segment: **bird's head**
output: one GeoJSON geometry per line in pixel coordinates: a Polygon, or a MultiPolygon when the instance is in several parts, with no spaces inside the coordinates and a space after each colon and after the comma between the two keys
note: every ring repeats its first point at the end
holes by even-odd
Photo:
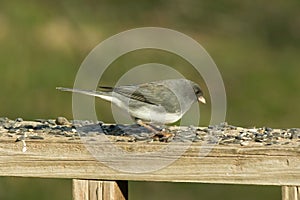
{"type": "Polygon", "coordinates": [[[203,95],[203,93],[199,85],[197,84],[193,84],[193,89],[197,98],[197,101],[202,103],[205,104],[206,104],[206,101],[203,95]]]}

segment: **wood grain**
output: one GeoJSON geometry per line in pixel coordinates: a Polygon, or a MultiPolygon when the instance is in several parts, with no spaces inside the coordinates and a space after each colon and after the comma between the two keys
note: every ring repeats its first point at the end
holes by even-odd
{"type": "Polygon", "coordinates": [[[299,200],[300,198],[300,190],[299,186],[282,186],[282,200],[299,200]]]}
{"type": "Polygon", "coordinates": [[[128,185],[127,181],[105,181],[91,180],[73,179],[73,188],[72,186],[73,192],[72,190],[73,196],[73,200],[124,200],[128,199],[128,185]]]}

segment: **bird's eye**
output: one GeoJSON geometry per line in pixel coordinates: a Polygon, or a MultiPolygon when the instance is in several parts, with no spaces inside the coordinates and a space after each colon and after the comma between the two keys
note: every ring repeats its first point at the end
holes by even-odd
{"type": "Polygon", "coordinates": [[[197,87],[195,86],[194,88],[195,94],[201,96],[202,95],[202,91],[197,87]]]}

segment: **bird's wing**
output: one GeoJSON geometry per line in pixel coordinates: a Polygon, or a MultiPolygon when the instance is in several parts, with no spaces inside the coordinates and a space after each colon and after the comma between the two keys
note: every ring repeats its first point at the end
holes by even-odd
{"type": "Polygon", "coordinates": [[[108,90],[112,91],[129,98],[135,100],[154,105],[158,105],[158,104],[148,99],[149,98],[139,91],[139,87],[135,86],[120,86],[118,87],[113,88],[111,87],[101,87],[102,90],[108,90]]]}
{"type": "Polygon", "coordinates": [[[105,86],[99,86],[98,89],[99,87],[100,91],[107,92],[113,92],[114,88],[115,87],[105,86]]]}
{"type": "Polygon", "coordinates": [[[155,84],[151,83],[142,84],[135,86],[121,86],[114,88],[114,91],[120,94],[133,99],[136,100],[158,106],[163,105],[167,111],[169,107],[172,111],[176,106],[176,110],[179,105],[178,101],[174,93],[168,88],[163,84],[159,84],[157,81],[155,84]]]}

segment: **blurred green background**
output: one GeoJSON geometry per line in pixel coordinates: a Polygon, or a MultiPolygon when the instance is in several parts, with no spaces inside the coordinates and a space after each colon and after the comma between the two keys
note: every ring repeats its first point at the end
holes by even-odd
{"type": "MultiPolygon", "coordinates": [[[[115,34],[133,28],[149,26],[170,28],[188,35],[199,42],[209,53],[216,63],[222,75],[226,89],[228,102],[227,121],[231,124],[242,126],[299,127],[300,76],[300,0],[249,1],[227,0],[207,1],[190,0],[182,1],[177,0],[129,1],[113,0],[109,1],[83,0],[46,1],[30,0],[26,1],[16,0],[0,0],[0,82],[1,86],[0,107],[0,115],[14,119],[20,117],[25,119],[65,117],[72,118],[71,95],[54,90],[56,86],[71,86],[82,61],[98,43],[115,34]]],[[[268,186],[239,186],[225,185],[156,183],[130,182],[130,199],[280,199],[280,188],[268,186]]],[[[15,178],[0,177],[0,199],[71,199],[71,180],[15,178]]],[[[114,84],[118,76],[113,66],[121,65],[130,67],[149,62],[160,56],[163,63],[179,69],[186,64],[181,60],[165,53],[143,51],[126,55],[114,62],[111,69],[101,81],[105,84],[114,84]]],[[[97,106],[102,107],[101,113],[98,114],[100,119],[108,122],[112,121],[109,105],[99,101],[97,106]]],[[[192,72],[185,71],[185,75],[193,80],[197,78],[192,72]]],[[[209,116],[209,108],[204,108],[204,124],[209,116]]]]}

